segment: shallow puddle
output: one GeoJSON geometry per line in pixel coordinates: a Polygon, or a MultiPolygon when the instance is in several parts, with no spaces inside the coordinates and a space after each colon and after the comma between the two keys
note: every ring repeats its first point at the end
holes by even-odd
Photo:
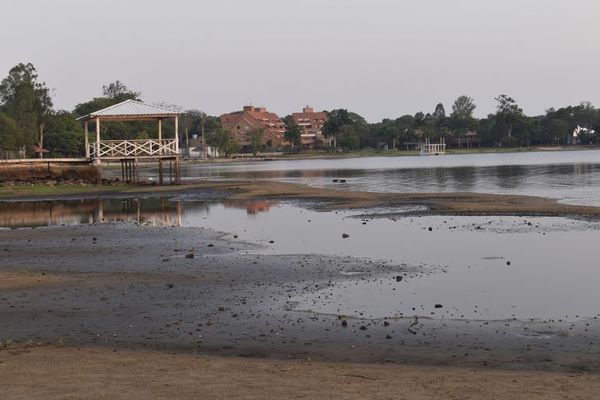
{"type": "Polygon", "coordinates": [[[381,216],[373,218],[374,210],[368,210],[369,217],[361,216],[361,211],[318,212],[290,204],[264,201],[213,203],[194,201],[170,201],[166,199],[111,199],[74,201],[0,204],[0,226],[16,227],[125,221],[142,225],[200,227],[226,233],[225,239],[258,243],[260,254],[319,254],[364,259],[364,268],[344,268],[344,262],[327,287],[290,299],[289,307],[294,310],[377,318],[418,316],[445,319],[478,319],[485,320],[512,319],[576,320],[600,316],[600,292],[596,289],[600,278],[597,256],[599,223],[559,218],[401,216],[412,208],[375,210],[381,216]]]}

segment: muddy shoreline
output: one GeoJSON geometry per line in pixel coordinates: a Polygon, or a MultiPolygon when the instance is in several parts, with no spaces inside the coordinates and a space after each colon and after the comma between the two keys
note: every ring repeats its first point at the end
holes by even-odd
{"type": "Polygon", "coordinates": [[[289,200],[300,201],[313,207],[324,209],[345,209],[424,205],[427,209],[416,214],[445,215],[499,215],[571,217],[589,219],[600,219],[600,207],[571,205],[559,203],[558,200],[532,196],[472,193],[468,192],[446,193],[387,193],[365,192],[318,188],[305,185],[271,181],[204,181],[175,186],[164,186],[134,185],[121,189],[102,191],[95,187],[88,194],[79,190],[69,193],[69,189],[61,190],[59,184],[55,194],[51,193],[37,194],[25,191],[21,194],[17,189],[8,193],[0,191],[0,202],[41,201],[114,198],[134,198],[139,197],[152,198],[156,197],[218,201],[223,200],[289,200]]]}
{"type": "Polygon", "coordinates": [[[0,281],[0,330],[3,340],[9,339],[19,344],[28,343],[75,346],[97,346],[110,349],[149,349],[182,353],[198,352],[205,354],[283,359],[306,359],[341,362],[388,362],[404,364],[573,372],[600,372],[600,322],[594,318],[576,322],[443,320],[421,318],[369,319],[294,311],[290,304],[291,298],[327,287],[332,281],[351,280],[341,272],[360,269],[372,276],[392,276],[407,267],[369,263],[362,259],[308,255],[260,255],[255,245],[238,241],[229,235],[196,228],[163,228],[141,227],[124,223],[0,231],[2,262],[0,274],[11,275],[11,281],[0,281]],[[19,273],[24,281],[19,285],[19,273]]]}

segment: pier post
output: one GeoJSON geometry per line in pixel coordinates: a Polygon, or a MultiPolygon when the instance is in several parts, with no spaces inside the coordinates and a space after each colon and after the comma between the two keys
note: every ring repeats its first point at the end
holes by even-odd
{"type": "Polygon", "coordinates": [[[159,185],[163,185],[164,181],[163,170],[163,161],[161,157],[159,160],[159,185]]]}

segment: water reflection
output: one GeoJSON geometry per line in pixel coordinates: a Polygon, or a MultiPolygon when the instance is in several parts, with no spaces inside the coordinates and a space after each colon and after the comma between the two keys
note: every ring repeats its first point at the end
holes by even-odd
{"type": "Polygon", "coordinates": [[[162,226],[181,226],[182,211],[180,202],[172,202],[162,198],[158,199],[92,199],[69,201],[21,202],[1,203],[0,208],[0,227],[26,227],[89,224],[104,222],[131,222],[139,225],[162,226]]]}
{"type": "MultiPolygon", "coordinates": [[[[126,199],[96,199],[32,202],[16,202],[0,203],[0,227],[14,228],[87,224],[118,222],[134,223],[138,225],[167,227],[172,226],[178,227],[183,226],[186,215],[208,215],[215,204],[204,202],[188,202],[172,200],[165,198],[130,198],[126,199]]],[[[225,208],[246,210],[247,215],[252,216],[267,212],[278,202],[270,201],[227,201],[222,204],[225,208]]]]}
{"type": "Polygon", "coordinates": [[[226,208],[231,208],[246,209],[247,215],[254,215],[268,212],[271,208],[271,207],[279,203],[273,201],[226,201],[223,203],[226,208]]]}

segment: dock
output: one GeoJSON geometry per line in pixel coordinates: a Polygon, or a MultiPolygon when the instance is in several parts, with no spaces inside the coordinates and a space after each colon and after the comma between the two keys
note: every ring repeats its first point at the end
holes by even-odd
{"type": "Polygon", "coordinates": [[[446,146],[445,139],[441,137],[439,143],[431,143],[430,139],[425,139],[425,143],[420,144],[420,155],[442,155],[446,153],[446,146]]]}

